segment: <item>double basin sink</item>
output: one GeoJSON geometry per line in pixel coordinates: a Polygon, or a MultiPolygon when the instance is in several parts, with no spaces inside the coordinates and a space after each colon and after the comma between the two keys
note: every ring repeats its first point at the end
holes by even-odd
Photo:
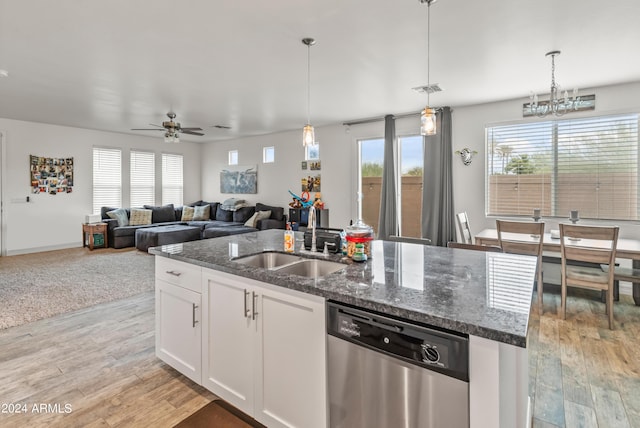
{"type": "Polygon", "coordinates": [[[268,251],[261,253],[237,258],[233,260],[234,262],[278,272],[312,278],[320,278],[346,268],[346,265],[330,261],[317,259],[308,259],[295,255],[268,251]]]}

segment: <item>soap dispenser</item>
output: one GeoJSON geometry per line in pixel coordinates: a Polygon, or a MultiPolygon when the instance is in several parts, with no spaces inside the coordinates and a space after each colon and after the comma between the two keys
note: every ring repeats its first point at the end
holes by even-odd
{"type": "Polygon", "coordinates": [[[286,229],[284,233],[284,251],[287,252],[294,252],[295,246],[295,234],[293,230],[291,228],[291,224],[287,221],[286,228],[286,229]]]}

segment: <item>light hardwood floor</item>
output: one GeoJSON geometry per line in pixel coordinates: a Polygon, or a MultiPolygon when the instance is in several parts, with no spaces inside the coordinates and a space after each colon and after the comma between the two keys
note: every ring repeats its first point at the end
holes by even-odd
{"type": "Polygon", "coordinates": [[[149,292],[128,299],[104,304],[24,325],[0,331],[0,402],[3,406],[11,404],[27,404],[27,413],[0,413],[0,427],[171,427],[215,398],[213,394],[192,382],[156,358],[154,348],[154,293],[149,292]],[[53,406],[43,413],[33,412],[33,405],[38,411],[41,404],[53,406]],[[65,405],[71,405],[70,413],[65,413],[65,405]]]}
{"type": "MultiPolygon", "coordinates": [[[[171,427],[216,397],[179,374],[154,356],[154,293],[147,293],[124,300],[110,303],[0,331],[0,403],[27,403],[27,414],[0,413],[0,427],[171,427]],[[71,405],[71,413],[33,413],[33,404],[57,406],[63,411],[66,404],[71,405]]],[[[559,295],[545,292],[545,314],[541,317],[532,311],[529,339],[530,392],[533,399],[535,428],[564,427],[640,427],[640,307],[634,306],[627,295],[615,305],[616,330],[608,330],[603,304],[589,296],[569,296],[567,321],[558,319],[559,295]]]]}

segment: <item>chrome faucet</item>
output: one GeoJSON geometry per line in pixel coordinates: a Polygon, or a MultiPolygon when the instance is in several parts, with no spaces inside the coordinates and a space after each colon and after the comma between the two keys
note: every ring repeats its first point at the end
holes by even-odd
{"type": "Polygon", "coordinates": [[[313,252],[317,252],[316,243],[316,212],[315,208],[312,204],[309,209],[308,222],[308,226],[310,223],[312,230],[311,247],[310,251],[313,252]]]}

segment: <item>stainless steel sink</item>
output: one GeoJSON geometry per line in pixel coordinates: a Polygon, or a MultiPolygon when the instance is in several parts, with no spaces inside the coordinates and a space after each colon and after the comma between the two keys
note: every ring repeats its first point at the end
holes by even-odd
{"type": "Polygon", "coordinates": [[[345,264],[338,263],[324,260],[312,259],[305,259],[305,260],[290,264],[282,267],[276,270],[279,272],[303,276],[313,278],[318,278],[346,268],[345,264]]]}
{"type": "Polygon", "coordinates": [[[257,254],[238,258],[233,260],[235,262],[271,270],[291,263],[303,260],[301,257],[293,255],[274,252],[265,252],[257,254]]]}

